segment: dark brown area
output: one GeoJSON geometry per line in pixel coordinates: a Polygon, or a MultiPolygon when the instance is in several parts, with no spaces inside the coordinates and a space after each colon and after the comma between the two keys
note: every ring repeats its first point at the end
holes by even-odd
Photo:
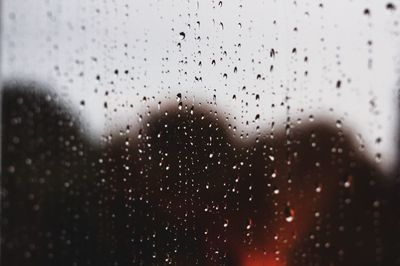
{"type": "Polygon", "coordinates": [[[255,140],[245,142],[232,137],[233,133],[222,119],[213,112],[181,105],[156,112],[138,128],[134,128],[124,135],[112,136],[104,147],[94,147],[85,140],[76,120],[59,101],[54,93],[34,92],[35,85],[8,84],[3,91],[2,118],[2,162],[1,265],[162,265],[166,264],[189,265],[243,265],[249,255],[259,258],[278,257],[283,265],[400,265],[400,218],[398,178],[384,176],[374,162],[369,161],[342,130],[323,123],[310,122],[300,125],[288,125],[285,132],[265,133],[255,140]]]}

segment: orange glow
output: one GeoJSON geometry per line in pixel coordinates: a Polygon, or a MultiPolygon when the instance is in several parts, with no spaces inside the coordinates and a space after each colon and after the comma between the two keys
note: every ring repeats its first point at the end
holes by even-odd
{"type": "Polygon", "coordinates": [[[249,255],[251,256],[245,256],[247,257],[243,258],[243,266],[284,266],[284,263],[281,261],[276,259],[276,257],[270,254],[271,255],[266,255],[262,253],[253,253],[249,255]]]}

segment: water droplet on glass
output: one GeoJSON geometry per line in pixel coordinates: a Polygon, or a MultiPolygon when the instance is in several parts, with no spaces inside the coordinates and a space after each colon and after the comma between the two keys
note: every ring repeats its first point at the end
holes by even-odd
{"type": "Polygon", "coordinates": [[[287,205],[285,208],[284,212],[285,218],[286,221],[290,223],[291,222],[294,220],[295,213],[294,209],[287,205]]]}

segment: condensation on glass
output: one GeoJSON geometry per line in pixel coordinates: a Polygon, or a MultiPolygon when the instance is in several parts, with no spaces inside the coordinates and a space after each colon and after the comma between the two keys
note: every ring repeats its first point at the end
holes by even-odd
{"type": "Polygon", "coordinates": [[[280,266],[289,265],[400,265],[400,182],[398,170],[400,33],[400,1],[260,1],[99,1],[3,0],[1,10],[1,244],[0,261],[2,265],[257,265],[280,266]]]}

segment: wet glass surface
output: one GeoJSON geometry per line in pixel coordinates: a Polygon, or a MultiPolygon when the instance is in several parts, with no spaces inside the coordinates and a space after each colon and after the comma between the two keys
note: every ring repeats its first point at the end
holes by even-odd
{"type": "Polygon", "coordinates": [[[399,3],[366,1],[334,2],[218,1],[203,2],[197,1],[70,2],[6,0],[2,2],[1,75],[1,265],[8,265],[288,265],[400,265],[400,183],[398,165],[399,3]]]}

